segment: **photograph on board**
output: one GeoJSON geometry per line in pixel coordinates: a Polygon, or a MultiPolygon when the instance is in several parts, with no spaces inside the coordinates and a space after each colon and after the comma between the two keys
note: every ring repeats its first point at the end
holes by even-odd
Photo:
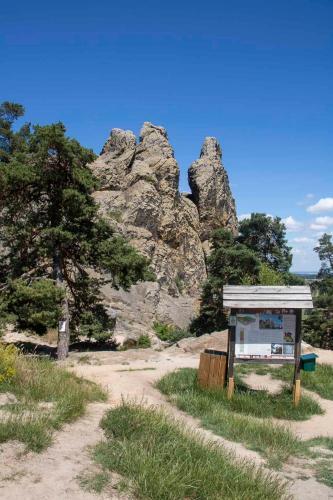
{"type": "Polygon", "coordinates": [[[276,329],[281,330],[283,327],[283,317],[281,314],[261,313],[260,312],[259,319],[259,328],[262,329],[271,329],[269,330],[276,329]]]}
{"type": "Polygon", "coordinates": [[[271,354],[276,354],[274,355],[280,354],[278,355],[283,354],[283,345],[281,344],[272,343],[271,346],[271,354]]]}

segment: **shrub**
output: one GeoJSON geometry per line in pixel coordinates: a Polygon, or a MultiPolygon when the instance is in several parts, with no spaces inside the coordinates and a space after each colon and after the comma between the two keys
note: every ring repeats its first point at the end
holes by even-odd
{"type": "Polygon", "coordinates": [[[15,367],[16,360],[18,355],[18,350],[12,345],[8,345],[0,344],[0,383],[5,382],[9,380],[14,377],[16,372],[15,367]]]}
{"type": "Polygon", "coordinates": [[[140,336],[137,341],[137,347],[140,348],[147,348],[151,347],[151,340],[149,336],[150,335],[144,334],[140,336]]]}
{"type": "Polygon", "coordinates": [[[154,322],[153,327],[156,334],[160,340],[172,343],[174,343],[184,338],[191,336],[191,334],[189,331],[178,328],[172,325],[166,324],[167,323],[154,322]]]}
{"type": "Polygon", "coordinates": [[[11,282],[9,292],[8,310],[16,315],[19,328],[24,328],[31,329],[40,334],[44,334],[49,327],[56,327],[61,316],[61,301],[63,297],[63,290],[55,286],[54,281],[49,279],[41,279],[28,284],[19,279],[11,282]]]}

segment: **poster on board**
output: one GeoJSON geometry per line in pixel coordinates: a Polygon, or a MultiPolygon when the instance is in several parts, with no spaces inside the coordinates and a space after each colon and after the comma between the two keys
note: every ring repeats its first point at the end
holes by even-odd
{"type": "Polygon", "coordinates": [[[295,350],[296,320],[296,315],[292,312],[283,313],[280,311],[262,311],[258,312],[251,312],[237,313],[236,318],[236,333],[235,356],[241,358],[293,358],[295,350]]]}

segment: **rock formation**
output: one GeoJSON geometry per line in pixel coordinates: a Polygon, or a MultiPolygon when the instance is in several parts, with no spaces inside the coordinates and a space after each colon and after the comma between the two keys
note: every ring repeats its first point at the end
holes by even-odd
{"type": "Polygon", "coordinates": [[[105,295],[119,308],[118,327],[123,331],[147,330],[155,319],[172,322],[184,328],[194,314],[202,285],[206,277],[205,252],[208,247],[207,242],[213,230],[218,227],[227,227],[234,231],[238,228],[234,201],[231,194],[227,174],[221,163],[221,149],[215,138],[206,138],[201,151],[200,159],[193,163],[189,171],[189,182],[193,194],[187,195],[179,193],[179,168],[164,128],[145,122],[141,130],[139,143],[131,131],[113,129],[99,157],[92,165],[93,173],[99,178],[101,187],[94,195],[104,215],[119,233],[123,234],[139,251],[151,260],[151,266],[157,277],[157,283],[137,284],[129,293],[105,290],[105,295]],[[129,317],[132,325],[125,324],[129,317]]]}
{"type": "Polygon", "coordinates": [[[192,193],[192,198],[198,209],[200,225],[200,238],[203,243],[207,242],[214,230],[223,227],[230,228],[233,232],[237,232],[237,220],[236,216],[235,203],[231,193],[227,174],[221,162],[222,156],[222,150],[217,140],[213,137],[206,137],[200,153],[200,158],[193,163],[189,170],[189,183],[192,193]]]}

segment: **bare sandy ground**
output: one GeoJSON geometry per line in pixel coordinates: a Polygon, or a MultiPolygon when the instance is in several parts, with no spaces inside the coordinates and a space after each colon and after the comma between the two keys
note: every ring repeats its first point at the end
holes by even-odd
{"type": "MultiPolygon", "coordinates": [[[[78,478],[94,468],[90,456],[89,449],[103,438],[99,425],[101,417],[108,408],[118,405],[122,398],[127,398],[163,408],[190,428],[195,429],[204,437],[216,441],[235,453],[235,457],[250,459],[257,465],[263,465],[263,460],[258,454],[247,449],[241,445],[226,441],[201,428],[199,421],[173,408],[152,384],[164,374],[180,367],[198,367],[199,353],[184,353],[180,349],[175,348],[157,352],[150,349],[119,352],[72,353],[66,364],[76,373],[101,384],[109,391],[109,401],[104,404],[91,404],[86,415],[75,423],[67,426],[55,435],[54,444],[41,454],[23,453],[23,446],[18,443],[8,443],[0,447],[0,498],[6,500],[62,500],[125,499],[112,488],[100,495],[82,491],[78,478]]],[[[296,460],[287,465],[282,475],[290,481],[290,493],[296,498],[308,500],[333,498],[333,490],[316,481],[305,463],[296,460]]],[[[305,422],[286,422],[298,434],[305,438],[321,435],[333,435],[333,402],[317,398],[326,411],[324,416],[316,416],[305,422]]],[[[278,389],[279,382],[263,376],[251,375],[248,381],[254,387],[267,387],[273,391],[278,389]]]]}

